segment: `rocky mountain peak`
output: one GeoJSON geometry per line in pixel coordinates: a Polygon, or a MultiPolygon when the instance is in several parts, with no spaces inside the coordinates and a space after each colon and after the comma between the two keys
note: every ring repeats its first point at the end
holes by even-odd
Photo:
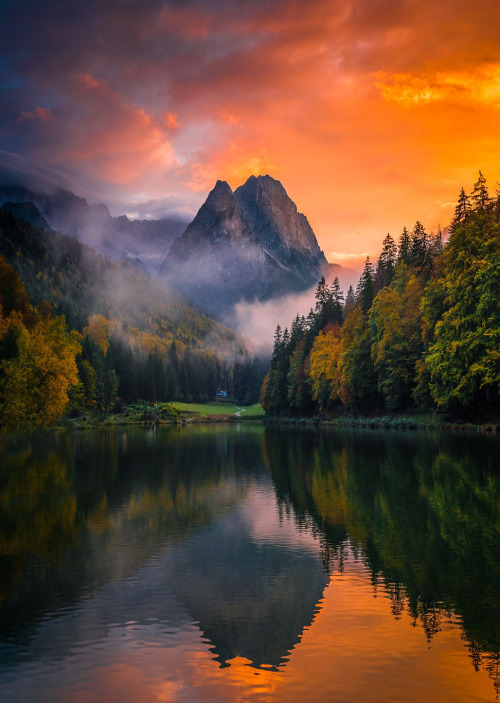
{"type": "Polygon", "coordinates": [[[326,264],[326,260],[317,242],[316,237],[306,217],[298,211],[295,203],[291,200],[281,182],[268,175],[256,177],[252,176],[241,186],[234,193],[253,231],[257,233],[262,245],[272,251],[284,253],[288,252],[289,257],[294,252],[314,257],[322,264],[326,264]]]}
{"type": "Polygon", "coordinates": [[[327,262],[306,217],[300,213],[280,182],[269,175],[250,178],[233,192],[226,181],[218,181],[192,222],[181,237],[174,241],[159,273],[160,278],[205,308],[218,315],[226,313],[239,300],[263,300],[311,287],[317,283],[327,262]]]}
{"type": "Polygon", "coordinates": [[[173,256],[180,255],[184,260],[193,246],[202,247],[220,246],[230,240],[238,240],[242,243],[253,239],[247,223],[240,206],[227,182],[218,180],[192,222],[187,228],[183,236],[173,242],[173,256]]]}

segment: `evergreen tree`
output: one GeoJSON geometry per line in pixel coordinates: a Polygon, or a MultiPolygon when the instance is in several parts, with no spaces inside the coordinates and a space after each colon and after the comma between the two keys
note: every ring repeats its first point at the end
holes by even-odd
{"type": "Polygon", "coordinates": [[[351,313],[355,306],[355,294],[352,285],[350,285],[346,296],[343,313],[343,319],[346,319],[350,313],[351,313]]]}
{"type": "Polygon", "coordinates": [[[411,240],[410,235],[406,227],[403,227],[403,230],[400,236],[399,241],[398,254],[397,261],[402,262],[408,267],[411,263],[411,240]]]}
{"type": "Polygon", "coordinates": [[[384,398],[385,405],[388,410],[400,410],[411,407],[412,393],[415,385],[416,365],[422,355],[423,347],[421,327],[422,314],[420,307],[422,288],[416,276],[408,277],[408,270],[402,267],[391,286],[382,290],[375,299],[371,309],[369,318],[372,340],[371,352],[377,374],[378,389],[384,398]]]}
{"type": "Polygon", "coordinates": [[[443,292],[444,312],[435,325],[433,337],[426,355],[425,362],[430,375],[430,386],[433,397],[438,406],[452,408],[457,406],[472,407],[475,403],[486,404],[498,399],[500,387],[500,357],[499,353],[500,329],[500,225],[488,211],[478,210],[470,215],[465,222],[455,228],[446,249],[444,275],[440,283],[443,292]]]}
{"type": "Polygon", "coordinates": [[[287,329],[282,333],[279,323],[276,329],[269,373],[266,377],[261,396],[261,402],[264,408],[267,413],[278,414],[286,413],[288,406],[288,400],[287,377],[289,369],[289,362],[288,345],[290,338],[287,329]]]}
{"type": "Polygon", "coordinates": [[[316,303],[315,308],[314,330],[316,334],[328,324],[335,313],[335,309],[332,291],[327,284],[324,276],[322,276],[317,286],[315,294],[316,303]]]}
{"type": "Polygon", "coordinates": [[[479,174],[478,179],[475,184],[471,196],[471,201],[475,210],[482,210],[484,211],[489,209],[491,205],[491,200],[486,185],[486,179],[479,169],[479,174]]]}
{"type": "Polygon", "coordinates": [[[335,277],[331,285],[332,307],[332,319],[329,320],[330,324],[336,324],[341,325],[343,321],[343,317],[344,297],[343,292],[340,288],[339,278],[335,277]]]}
{"type": "Polygon", "coordinates": [[[412,232],[411,238],[410,261],[413,267],[420,271],[424,269],[427,258],[427,256],[429,245],[429,237],[424,227],[420,221],[417,221],[412,232]]]}
{"type": "Polygon", "coordinates": [[[471,210],[471,206],[469,197],[467,196],[463,187],[462,187],[455,210],[454,216],[452,222],[452,228],[461,223],[465,221],[467,217],[471,210]]]}
{"type": "Polygon", "coordinates": [[[356,302],[359,304],[364,315],[368,313],[374,298],[375,292],[374,280],[373,265],[370,261],[369,257],[367,257],[365,263],[363,271],[356,290],[356,302]]]}
{"type": "Polygon", "coordinates": [[[382,251],[378,260],[375,275],[375,287],[377,291],[389,285],[394,277],[395,267],[397,259],[397,247],[393,239],[389,233],[383,241],[382,251]]]}

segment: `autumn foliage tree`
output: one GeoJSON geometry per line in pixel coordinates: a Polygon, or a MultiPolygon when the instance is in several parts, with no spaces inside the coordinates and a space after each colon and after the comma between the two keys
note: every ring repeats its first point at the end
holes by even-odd
{"type": "Polygon", "coordinates": [[[78,332],[69,332],[63,316],[53,317],[48,308],[36,310],[32,308],[17,273],[0,256],[0,302],[2,307],[0,317],[0,411],[2,425],[7,428],[18,429],[28,426],[49,426],[64,412],[68,402],[68,390],[78,382],[76,356],[81,349],[78,332]]]}

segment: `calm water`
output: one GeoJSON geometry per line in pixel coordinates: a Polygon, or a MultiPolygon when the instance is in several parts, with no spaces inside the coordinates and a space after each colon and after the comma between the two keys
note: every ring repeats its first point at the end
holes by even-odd
{"type": "Polygon", "coordinates": [[[49,435],[2,442],[0,457],[0,701],[4,703],[171,702],[295,701],[332,703],[495,701],[500,688],[500,440],[493,436],[480,436],[266,429],[262,427],[200,426],[149,431],[141,428],[49,435]]]}

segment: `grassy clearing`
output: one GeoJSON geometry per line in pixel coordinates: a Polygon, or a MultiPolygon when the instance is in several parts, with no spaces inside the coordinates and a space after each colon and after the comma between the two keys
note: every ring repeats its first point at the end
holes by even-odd
{"type": "Polygon", "coordinates": [[[200,416],[212,416],[235,415],[242,410],[240,417],[250,416],[264,416],[264,412],[260,404],[256,404],[249,406],[238,406],[228,403],[217,402],[204,404],[186,403],[176,401],[169,404],[181,412],[183,416],[195,415],[200,416]]]}

